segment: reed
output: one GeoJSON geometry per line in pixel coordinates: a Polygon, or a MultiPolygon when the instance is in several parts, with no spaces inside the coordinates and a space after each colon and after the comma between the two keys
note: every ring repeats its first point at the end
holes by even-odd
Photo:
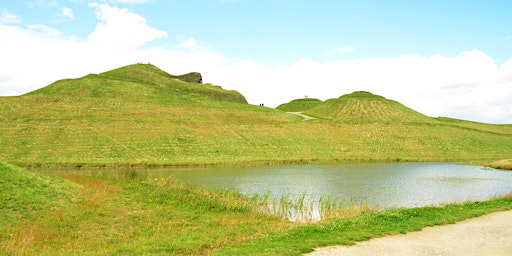
{"type": "Polygon", "coordinates": [[[332,196],[312,196],[304,192],[297,196],[293,196],[289,194],[276,195],[269,192],[261,194],[256,193],[249,199],[252,209],[265,214],[276,216],[283,219],[301,223],[313,223],[333,218],[350,216],[374,210],[365,203],[344,202],[332,196]]]}

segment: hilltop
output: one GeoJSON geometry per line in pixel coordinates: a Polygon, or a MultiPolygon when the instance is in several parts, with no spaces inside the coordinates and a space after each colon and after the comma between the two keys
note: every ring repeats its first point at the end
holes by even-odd
{"type": "Polygon", "coordinates": [[[121,98],[124,100],[132,100],[139,101],[143,100],[167,102],[172,101],[179,102],[190,101],[186,103],[199,102],[198,96],[204,96],[211,99],[225,101],[230,101],[242,103],[247,103],[245,97],[238,92],[225,90],[218,86],[214,86],[209,84],[203,85],[200,73],[193,72],[188,74],[176,76],[161,70],[150,64],[134,64],[99,74],[90,74],[78,79],[68,79],[60,80],[50,85],[25,95],[30,96],[42,95],[49,96],[84,97],[107,98],[121,98]]]}
{"type": "Polygon", "coordinates": [[[510,158],[512,154],[512,125],[492,125],[454,119],[428,117],[399,103],[368,92],[356,92],[323,102],[315,99],[301,99],[275,109],[247,104],[244,96],[235,91],[200,82],[198,73],[191,73],[189,83],[152,65],[135,64],[98,74],[90,74],[80,78],[60,80],[36,91],[18,97],[0,97],[0,160],[27,165],[47,165],[95,166],[116,165],[131,166],[192,165],[261,162],[288,163],[293,162],[378,161],[461,161],[510,158]],[[289,114],[284,111],[300,111],[319,118],[303,122],[301,117],[289,114]]]}
{"type": "Polygon", "coordinates": [[[363,91],[357,91],[350,94],[344,95],[338,98],[328,100],[306,111],[308,113],[316,116],[330,119],[338,122],[351,123],[433,123],[438,122],[434,119],[426,116],[403,105],[395,101],[390,100],[378,95],[363,91]]]}
{"type": "Polygon", "coordinates": [[[282,104],[275,108],[277,109],[288,112],[301,112],[309,110],[323,103],[321,100],[312,98],[304,98],[302,99],[297,99],[293,100],[288,103],[286,103],[282,104]]]}

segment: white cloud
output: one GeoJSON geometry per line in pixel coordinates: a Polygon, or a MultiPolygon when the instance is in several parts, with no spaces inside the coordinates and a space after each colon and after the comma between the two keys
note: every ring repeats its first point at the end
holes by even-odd
{"type": "Polygon", "coordinates": [[[32,24],[26,26],[28,30],[35,34],[38,34],[43,37],[53,38],[57,38],[63,35],[62,34],[59,30],[58,30],[48,26],[40,24],[32,24]]]}
{"type": "Polygon", "coordinates": [[[0,15],[0,23],[7,24],[17,24],[21,23],[22,19],[18,16],[9,12],[8,10],[4,9],[0,15]]]}
{"type": "Polygon", "coordinates": [[[60,17],[65,18],[70,20],[74,20],[74,13],[72,9],[67,7],[61,7],[60,12],[60,17]]]}
{"type": "Polygon", "coordinates": [[[181,41],[176,47],[178,49],[182,49],[184,50],[196,52],[201,51],[206,52],[204,51],[209,51],[209,49],[207,45],[203,43],[192,37],[190,38],[186,38],[181,41]]]}
{"type": "Polygon", "coordinates": [[[205,81],[241,92],[253,104],[263,103],[267,106],[275,106],[306,95],[324,100],[359,90],[366,90],[400,102],[429,116],[444,116],[496,123],[512,123],[512,59],[500,65],[484,52],[477,50],[468,51],[455,56],[401,56],[393,58],[374,58],[320,62],[305,57],[291,64],[274,67],[267,66],[251,60],[231,61],[225,56],[212,50],[205,44],[194,38],[184,38],[174,48],[152,47],[143,47],[146,43],[165,37],[167,33],[147,25],[145,18],[128,10],[104,4],[93,3],[89,5],[95,13],[98,21],[96,28],[87,38],[65,35],[51,27],[36,25],[24,27],[14,24],[0,24],[0,55],[3,59],[0,63],[0,95],[19,95],[47,85],[59,79],[84,76],[88,73],[98,73],[136,62],[149,62],[173,74],[179,74],[195,71],[201,72],[205,81]]]}
{"type": "Polygon", "coordinates": [[[102,4],[91,4],[98,20],[98,24],[94,32],[87,38],[80,39],[75,36],[66,36],[54,28],[39,24],[28,25],[23,27],[15,25],[0,25],[0,55],[2,59],[0,66],[2,73],[0,77],[0,95],[16,95],[25,93],[47,85],[59,79],[82,76],[88,73],[97,73],[139,61],[150,61],[152,57],[146,55],[144,50],[138,49],[145,43],[166,36],[165,32],[150,27],[144,18],[127,10],[102,4]]]}
{"type": "Polygon", "coordinates": [[[155,29],[149,26],[145,18],[137,14],[130,12],[128,9],[124,8],[113,7],[105,4],[91,3],[88,5],[96,10],[94,11],[99,22],[94,32],[89,36],[88,40],[92,43],[96,44],[100,47],[105,48],[122,48],[135,49],[150,41],[161,38],[166,37],[167,33],[163,31],[155,29]]]}

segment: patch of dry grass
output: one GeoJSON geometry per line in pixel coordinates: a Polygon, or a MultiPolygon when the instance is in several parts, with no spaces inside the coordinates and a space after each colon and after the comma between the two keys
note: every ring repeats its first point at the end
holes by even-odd
{"type": "Polygon", "coordinates": [[[512,170],[512,159],[505,159],[501,160],[489,163],[488,166],[493,168],[507,170],[512,170]]]}

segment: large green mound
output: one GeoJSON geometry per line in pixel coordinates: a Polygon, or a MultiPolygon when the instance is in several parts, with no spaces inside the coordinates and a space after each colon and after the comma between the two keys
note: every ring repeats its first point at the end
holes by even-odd
{"type": "Polygon", "coordinates": [[[357,91],[340,97],[335,99],[330,99],[319,105],[307,111],[307,113],[320,117],[326,118],[345,123],[432,123],[438,122],[435,119],[428,117],[405,106],[395,101],[389,100],[381,96],[375,95],[368,92],[361,91],[357,91]]]}
{"type": "Polygon", "coordinates": [[[247,103],[245,97],[238,92],[225,90],[220,87],[207,84],[206,85],[194,82],[186,82],[189,81],[194,81],[194,77],[200,76],[200,73],[191,73],[180,76],[175,76],[167,73],[150,64],[134,64],[99,74],[90,74],[84,77],[76,79],[67,79],[58,81],[46,87],[27,94],[27,95],[64,96],[107,98],[114,98],[126,100],[174,102],[181,103],[185,102],[190,103],[202,103],[202,97],[207,97],[214,100],[229,101],[243,103],[247,103]]]}
{"type": "Polygon", "coordinates": [[[186,82],[151,65],[138,64],[76,79],[61,80],[34,92],[16,97],[0,97],[0,160],[25,165],[102,166],[106,165],[141,166],[224,164],[246,162],[272,162],[283,163],[296,162],[362,160],[454,161],[480,159],[508,159],[512,153],[512,125],[492,125],[446,118],[430,118],[391,100],[365,92],[356,92],[320,103],[315,99],[292,101],[298,108],[290,111],[302,111],[308,104],[317,105],[303,112],[320,118],[303,123],[301,118],[280,110],[247,104],[244,97],[238,93],[207,84],[200,84],[198,75],[189,75],[194,82],[186,82]]]}
{"type": "Polygon", "coordinates": [[[321,104],[322,102],[321,100],[312,98],[304,98],[302,99],[297,99],[293,100],[288,103],[285,103],[280,105],[275,109],[277,109],[288,112],[301,112],[309,110],[321,104]]]}

